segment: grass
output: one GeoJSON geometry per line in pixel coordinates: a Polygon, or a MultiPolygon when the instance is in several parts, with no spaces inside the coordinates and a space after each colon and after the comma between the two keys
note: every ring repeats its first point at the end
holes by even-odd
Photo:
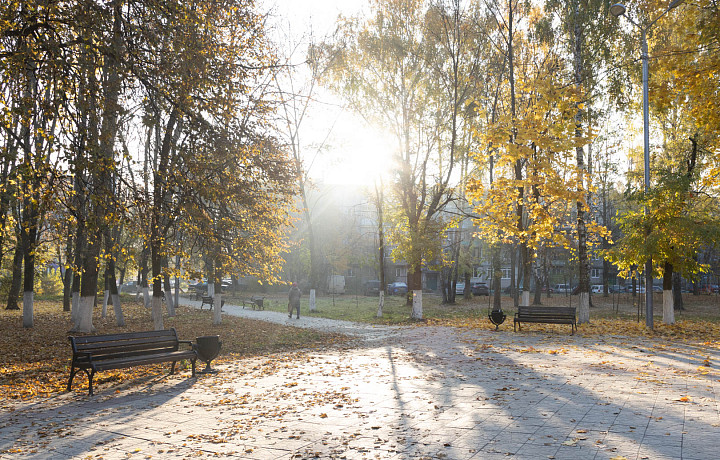
{"type": "MultiPolygon", "coordinates": [[[[685,310],[675,312],[676,325],[664,325],[662,319],[662,294],[656,293],[654,297],[655,313],[653,331],[645,328],[644,305],[637,303],[643,301],[645,297],[623,293],[605,298],[595,294],[592,299],[593,305],[590,312],[590,324],[579,325],[578,334],[582,336],[610,336],[615,335],[635,337],[639,336],[688,341],[720,347],[720,296],[715,296],[683,294],[685,310]]],[[[438,295],[423,294],[423,322],[410,320],[411,308],[405,304],[404,298],[396,296],[386,297],[382,318],[376,318],[378,298],[352,295],[344,295],[332,297],[323,296],[316,299],[317,311],[310,314],[307,295],[303,297],[301,303],[301,315],[305,315],[375,324],[400,325],[417,324],[439,325],[489,330],[494,329],[487,316],[491,308],[490,297],[458,298],[455,304],[445,306],[438,295]]],[[[568,325],[527,324],[523,326],[523,331],[567,335],[571,329],[568,325]]],[[[578,296],[558,294],[549,297],[543,296],[542,301],[543,306],[578,306],[578,296]]],[[[282,312],[287,312],[287,296],[283,294],[264,294],[266,309],[282,312]]],[[[502,307],[507,315],[507,321],[501,326],[502,330],[512,329],[515,310],[511,296],[502,296],[502,307]]],[[[232,295],[227,301],[232,303],[232,295]]]]}
{"type": "MultiPolygon", "coordinates": [[[[301,315],[376,324],[409,324],[411,308],[406,305],[404,297],[398,296],[386,296],[382,318],[377,318],[378,298],[349,294],[334,296],[316,296],[316,312],[309,312],[309,299],[306,295],[301,298],[301,315]]],[[[425,318],[436,319],[460,319],[487,318],[487,314],[491,308],[491,298],[485,296],[466,298],[458,297],[455,304],[442,304],[441,296],[425,293],[423,297],[423,314],[425,318]]],[[[596,294],[592,298],[591,318],[638,320],[638,310],[641,322],[644,322],[644,305],[638,303],[645,299],[639,295],[635,297],[628,293],[611,295],[606,298],[596,294]]],[[[720,322],[720,296],[683,294],[685,310],[675,312],[676,320],[682,320],[720,322]]],[[[578,296],[556,294],[548,298],[543,294],[542,304],[546,306],[578,306],[578,296]]],[[[287,312],[287,294],[265,294],[265,308],[273,311],[287,312]]],[[[662,321],[662,294],[656,293],[654,297],[655,321],[662,321]]],[[[503,295],[502,300],[502,308],[510,317],[515,311],[511,297],[503,295]]],[[[223,298],[232,303],[234,299],[250,297],[251,293],[246,293],[241,296],[229,295],[223,298]]]]}
{"type": "MultiPolygon", "coordinates": [[[[306,295],[301,298],[301,315],[374,324],[381,324],[392,325],[409,323],[411,307],[407,306],[404,296],[386,296],[384,305],[382,318],[377,318],[378,304],[378,297],[349,295],[321,296],[316,297],[316,312],[309,312],[309,299],[306,295]]],[[[442,305],[438,296],[425,294],[423,298],[423,315],[432,318],[460,318],[468,316],[478,316],[483,314],[485,308],[477,303],[449,305],[442,305]]],[[[269,310],[287,313],[287,294],[265,294],[264,307],[269,310]]],[[[225,297],[226,301],[232,303],[234,299],[248,298],[251,294],[239,297],[231,295],[225,297]]]]}

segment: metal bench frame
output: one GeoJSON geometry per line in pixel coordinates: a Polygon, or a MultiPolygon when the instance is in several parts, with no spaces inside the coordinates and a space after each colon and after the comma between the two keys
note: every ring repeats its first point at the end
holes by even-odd
{"type": "Polygon", "coordinates": [[[173,328],[165,330],[123,333],[99,335],[75,336],[69,337],[73,353],[67,391],[71,391],[71,387],[74,376],[81,370],[87,374],[89,382],[89,395],[93,395],[93,381],[95,373],[99,371],[132,367],[138,365],[172,362],[172,366],[170,374],[174,374],[176,361],[190,360],[192,364],[192,376],[195,377],[195,363],[197,356],[191,341],[178,339],[176,332],[173,328]],[[190,350],[179,350],[180,343],[190,345],[190,350]]]}

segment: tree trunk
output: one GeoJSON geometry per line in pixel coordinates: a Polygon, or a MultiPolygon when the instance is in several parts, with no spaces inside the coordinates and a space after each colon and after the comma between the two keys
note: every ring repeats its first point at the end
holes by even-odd
{"type": "Polygon", "coordinates": [[[104,277],[104,281],[103,300],[101,312],[101,318],[107,318],[107,308],[110,296],[108,281],[109,275],[106,266],[104,277]]]}
{"type": "Polygon", "coordinates": [[[140,267],[140,281],[138,284],[139,288],[139,292],[143,294],[143,300],[145,308],[151,308],[151,300],[149,295],[148,278],[148,258],[149,248],[144,244],[141,254],[140,267]]]}
{"type": "MultiPolygon", "coordinates": [[[[158,150],[157,163],[154,167],[153,179],[153,204],[151,212],[151,231],[150,244],[153,286],[153,298],[152,305],[155,330],[163,329],[162,310],[162,282],[165,281],[167,291],[166,302],[171,306],[173,301],[170,297],[169,278],[166,270],[163,274],[163,267],[167,265],[167,258],[163,256],[165,250],[164,245],[168,224],[166,219],[167,195],[172,192],[167,189],[165,185],[173,142],[178,115],[178,110],[172,109],[165,128],[164,136],[158,150]]],[[[158,118],[158,127],[156,131],[159,135],[159,115],[158,118]]]]}
{"type": "Polygon", "coordinates": [[[515,246],[511,245],[510,250],[510,263],[511,267],[510,272],[510,292],[513,299],[515,308],[517,308],[519,304],[518,301],[517,291],[516,268],[517,254],[515,246]]]}
{"type": "Polygon", "coordinates": [[[152,271],[154,275],[153,278],[153,293],[151,302],[153,325],[155,330],[160,330],[164,329],[164,325],[162,311],[162,278],[161,273],[162,269],[161,256],[160,250],[153,245],[151,259],[152,271]]]}
{"type": "Polygon", "coordinates": [[[663,320],[665,324],[675,324],[674,309],[674,301],[672,289],[673,265],[665,260],[663,278],[663,320]]]}
{"type": "Polygon", "coordinates": [[[119,327],[125,327],[125,323],[124,316],[118,290],[118,284],[115,276],[116,266],[116,260],[117,252],[112,249],[116,247],[119,236],[119,229],[115,228],[106,230],[106,252],[110,255],[107,259],[106,264],[106,277],[109,297],[114,309],[116,324],[119,327]]]}
{"type": "Polygon", "coordinates": [[[86,249],[85,238],[85,227],[84,220],[79,219],[78,222],[77,235],[75,239],[76,246],[74,260],[72,281],[71,290],[71,318],[74,325],[77,325],[78,319],[80,289],[82,277],[80,270],[84,263],[86,249]]]}
{"type": "Polygon", "coordinates": [[[117,1],[112,4],[113,25],[110,51],[106,56],[103,69],[102,92],[101,101],[103,105],[100,141],[95,160],[91,162],[92,190],[95,199],[88,217],[89,228],[87,232],[87,256],[84,261],[82,283],[80,289],[79,320],[74,332],[93,332],[92,311],[96,297],[98,280],[100,255],[103,239],[107,225],[106,219],[112,211],[112,170],[114,159],[114,148],[118,127],[118,118],[122,109],[118,104],[121,87],[121,82],[119,73],[122,54],[122,1],[117,1]]]}
{"type": "Polygon", "coordinates": [[[422,279],[421,262],[417,262],[414,266],[411,267],[411,270],[408,274],[408,286],[407,305],[412,307],[413,301],[412,292],[416,290],[422,291],[422,279]]]}
{"type": "MultiPolygon", "coordinates": [[[[165,271],[164,278],[164,283],[165,289],[164,289],[166,305],[169,317],[176,317],[175,309],[175,305],[172,293],[172,287],[169,274],[165,271]]],[[[165,258],[166,262],[168,260],[165,258]]],[[[167,265],[164,266],[167,268],[167,265]]]]}
{"type": "Polygon", "coordinates": [[[499,244],[494,244],[492,250],[492,264],[493,276],[492,280],[493,298],[493,310],[497,311],[501,310],[502,271],[501,266],[501,256],[500,252],[501,248],[499,244]]]}
{"type": "Polygon", "coordinates": [[[682,295],[681,276],[679,272],[673,272],[672,278],[674,303],[674,307],[675,311],[680,311],[684,310],[684,304],[682,295]]]}
{"type": "Polygon", "coordinates": [[[63,274],[63,311],[67,312],[71,311],[71,291],[73,272],[70,262],[73,258],[72,252],[73,238],[70,229],[68,229],[67,242],[65,253],[65,266],[63,274]]]}
{"type": "MultiPolygon", "coordinates": [[[[217,291],[213,295],[213,325],[217,326],[221,325],[222,317],[222,294],[220,286],[221,286],[222,274],[221,269],[220,271],[218,263],[213,264],[215,274],[212,278],[208,276],[208,281],[213,280],[218,287],[217,291]]],[[[220,252],[218,247],[218,253],[220,252]]],[[[298,314],[299,317],[299,311],[298,314]]]]}
{"type": "MultiPolygon", "coordinates": [[[[578,259],[579,277],[579,285],[578,324],[590,323],[590,283],[588,265],[586,219],[586,211],[584,202],[580,199],[576,202],[577,216],[578,259]]],[[[584,58],[583,54],[584,38],[584,31],[582,27],[581,14],[579,3],[576,3],[574,12],[575,20],[573,34],[574,44],[573,51],[575,84],[580,94],[584,94],[583,88],[584,78],[584,58]]],[[[581,196],[586,193],[583,176],[586,168],[584,160],[584,151],[582,146],[576,146],[576,161],[578,170],[577,179],[577,191],[581,196]]],[[[576,126],[575,134],[577,138],[581,138],[583,134],[583,112],[579,103],[575,118],[576,126]]]]}
{"type": "Polygon", "coordinates": [[[534,281],[535,279],[535,287],[533,305],[542,305],[541,299],[542,289],[542,281],[539,275],[539,270],[535,270],[534,281]]]}
{"type": "Polygon", "coordinates": [[[12,279],[8,295],[8,299],[6,309],[9,310],[19,310],[18,300],[22,286],[22,278],[23,258],[24,258],[22,245],[18,238],[15,250],[12,267],[12,279]]]}
{"type": "Polygon", "coordinates": [[[378,251],[378,264],[380,285],[379,290],[380,298],[379,296],[377,316],[378,318],[382,317],[384,304],[384,294],[386,283],[386,277],[384,261],[385,259],[385,245],[384,222],[384,213],[383,211],[384,195],[383,183],[381,179],[379,183],[375,183],[375,204],[377,215],[378,251]]]}

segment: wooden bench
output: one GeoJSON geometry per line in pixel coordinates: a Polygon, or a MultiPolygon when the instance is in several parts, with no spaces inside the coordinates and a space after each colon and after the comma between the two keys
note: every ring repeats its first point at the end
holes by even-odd
{"type": "Polygon", "coordinates": [[[241,300],[244,309],[248,304],[254,311],[257,307],[258,310],[264,310],[264,296],[253,296],[249,298],[241,300]]]}
{"type": "MultiPolygon", "coordinates": [[[[204,305],[207,304],[209,305],[209,309],[213,310],[212,309],[214,305],[214,300],[213,296],[202,296],[201,306],[201,310],[202,310],[204,305]]],[[[224,305],[226,300],[222,300],[221,303],[221,310],[224,305]]]]}
{"type": "Polygon", "coordinates": [[[166,330],[123,333],[101,335],[73,336],[69,337],[73,353],[69,381],[66,390],[70,391],[74,376],[81,370],[87,374],[89,381],[89,395],[93,395],[93,379],[96,372],[100,371],[132,367],[138,365],[152,364],[164,362],[173,362],[170,374],[174,373],[176,362],[182,360],[190,360],[192,364],[192,375],[195,376],[195,364],[197,355],[190,340],[178,340],[175,328],[166,330]],[[182,343],[190,345],[190,350],[180,350],[178,346],[182,343]]]}
{"type": "Polygon", "coordinates": [[[552,307],[518,306],[518,310],[514,318],[514,332],[516,324],[518,329],[521,329],[521,323],[529,323],[567,324],[571,325],[571,336],[577,330],[576,319],[576,307],[552,307]]]}

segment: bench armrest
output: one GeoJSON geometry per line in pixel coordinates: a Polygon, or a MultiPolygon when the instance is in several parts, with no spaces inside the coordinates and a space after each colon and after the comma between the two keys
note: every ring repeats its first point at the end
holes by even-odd
{"type": "Polygon", "coordinates": [[[178,340],[178,343],[181,344],[186,344],[190,346],[193,350],[195,348],[194,345],[194,343],[190,340],[178,340]]]}

